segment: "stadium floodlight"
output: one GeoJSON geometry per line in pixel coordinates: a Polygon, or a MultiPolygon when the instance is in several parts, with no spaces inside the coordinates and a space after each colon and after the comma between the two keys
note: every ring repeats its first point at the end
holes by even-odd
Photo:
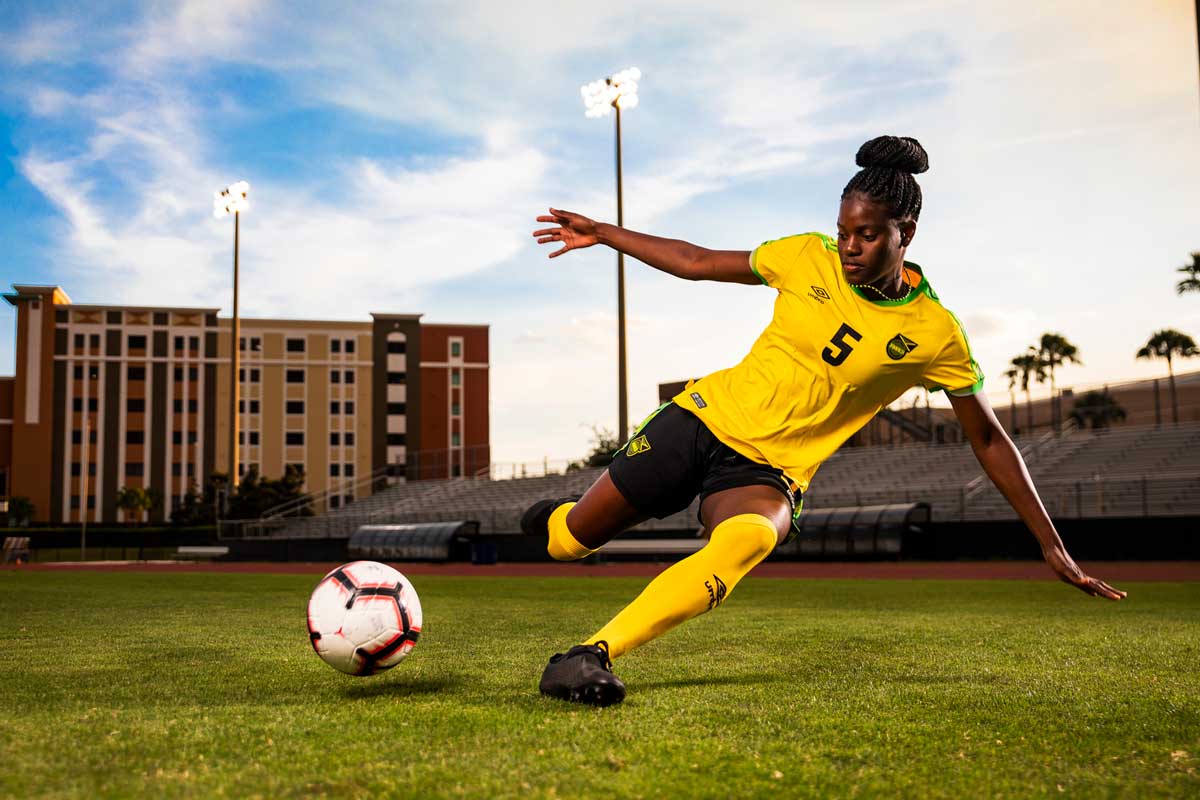
{"type": "MultiPolygon", "coordinates": [[[[621,111],[638,106],[638,84],[642,77],[641,70],[635,66],[630,67],[604,79],[596,80],[582,86],[580,90],[585,106],[585,117],[596,118],[606,116],[615,109],[617,200],[617,225],[623,226],[622,162],[621,135],[621,111]]],[[[624,255],[618,251],[618,384],[619,404],[618,439],[624,441],[629,434],[628,425],[626,337],[624,272],[624,255]]]]}
{"type": "Polygon", "coordinates": [[[248,196],[249,184],[245,181],[240,181],[214,194],[213,207],[213,213],[215,218],[222,218],[230,214],[236,214],[248,210],[249,206],[248,196]]]}
{"type": "Polygon", "coordinates": [[[230,414],[230,453],[228,485],[229,495],[238,482],[240,419],[239,411],[240,391],[240,329],[239,306],[239,258],[240,214],[249,209],[248,195],[250,187],[243,179],[214,194],[214,217],[222,218],[232,214],[235,219],[233,262],[233,303],[231,333],[230,414]]]}

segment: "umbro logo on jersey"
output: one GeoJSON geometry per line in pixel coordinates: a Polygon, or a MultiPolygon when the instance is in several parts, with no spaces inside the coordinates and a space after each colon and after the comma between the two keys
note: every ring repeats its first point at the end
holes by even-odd
{"type": "Polygon", "coordinates": [[[917,343],[906,337],[902,333],[898,333],[895,337],[888,341],[886,348],[887,355],[893,360],[900,360],[910,352],[918,347],[917,343]]]}
{"type": "Polygon", "coordinates": [[[696,406],[701,409],[706,408],[707,404],[702,397],[698,392],[692,392],[690,395],[696,406]]]}
{"type": "Polygon", "coordinates": [[[823,304],[825,300],[829,300],[831,298],[827,291],[821,287],[813,285],[812,284],[809,296],[823,304]]]}

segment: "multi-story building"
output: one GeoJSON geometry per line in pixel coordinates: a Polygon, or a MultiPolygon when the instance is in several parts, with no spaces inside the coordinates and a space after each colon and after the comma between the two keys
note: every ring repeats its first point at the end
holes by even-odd
{"type": "MultiPolygon", "coordinates": [[[[4,298],[17,309],[16,375],[0,379],[0,497],[27,496],[34,502],[36,521],[116,521],[116,493],[120,487],[156,488],[166,500],[152,519],[165,518],[191,487],[199,487],[214,472],[228,472],[230,456],[231,320],[218,317],[216,308],[140,307],[74,304],[60,287],[16,285],[4,298]]],[[[489,465],[488,326],[423,324],[420,314],[373,314],[371,322],[242,319],[240,330],[239,475],[254,467],[262,476],[280,477],[288,465],[299,465],[306,474],[305,490],[318,498],[320,507],[337,507],[367,493],[384,477],[414,479],[473,475],[489,465]]]]}

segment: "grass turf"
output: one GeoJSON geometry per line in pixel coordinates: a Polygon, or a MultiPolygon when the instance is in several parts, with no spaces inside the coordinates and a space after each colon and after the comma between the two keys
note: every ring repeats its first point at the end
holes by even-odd
{"type": "Polygon", "coordinates": [[[911,796],[1196,796],[1200,789],[1200,584],[1132,584],[1129,601],[1112,605],[1053,583],[746,580],[726,606],[621,659],[616,668],[631,690],[626,704],[601,711],[540,698],[535,686],[546,657],[597,628],[644,584],[644,579],[421,578],[415,582],[425,608],[425,632],[413,655],[389,674],[363,679],[340,675],[318,660],[307,643],[303,609],[315,578],[282,575],[10,572],[0,575],[0,795],[11,796],[684,796],[693,797],[906,795],[911,796]]]}

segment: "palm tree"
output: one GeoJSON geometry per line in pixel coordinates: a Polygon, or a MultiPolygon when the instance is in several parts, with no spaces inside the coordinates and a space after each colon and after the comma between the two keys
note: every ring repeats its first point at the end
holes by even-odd
{"type": "MultiPolygon", "coordinates": [[[[1056,430],[1061,417],[1061,410],[1056,388],[1055,369],[1067,363],[1083,364],[1078,355],[1078,348],[1061,335],[1052,333],[1046,333],[1041,336],[1038,348],[1038,354],[1047,370],[1051,389],[1051,399],[1053,420],[1056,430]]],[[[1043,381],[1044,376],[1039,378],[1039,383],[1043,381]]]]}
{"type": "Polygon", "coordinates": [[[1125,411],[1105,388],[1101,391],[1088,391],[1082,397],[1075,400],[1073,412],[1070,416],[1082,427],[1089,427],[1093,430],[1106,427],[1111,422],[1124,420],[1127,416],[1125,411]]]}
{"type": "Polygon", "coordinates": [[[1008,388],[1010,396],[1010,419],[1011,433],[1016,436],[1017,430],[1017,424],[1015,390],[1021,372],[1014,366],[1003,373],[1005,377],[1009,379],[1008,388]]]}
{"type": "Polygon", "coordinates": [[[1192,264],[1179,267],[1177,271],[1183,273],[1187,276],[1176,285],[1177,294],[1181,295],[1188,292],[1200,292],[1200,251],[1191,253],[1192,264]]]}
{"type": "Polygon", "coordinates": [[[1012,358],[1010,362],[1014,371],[1020,378],[1021,390],[1025,393],[1027,405],[1027,417],[1028,427],[1031,432],[1034,428],[1030,386],[1033,381],[1041,382],[1044,378],[1044,364],[1035,348],[1031,347],[1026,353],[1012,358]]]}
{"type": "Polygon", "coordinates": [[[1136,357],[1149,359],[1154,357],[1165,358],[1168,366],[1173,422],[1179,423],[1175,381],[1173,373],[1173,356],[1187,358],[1200,355],[1200,351],[1191,337],[1174,329],[1165,329],[1157,332],[1150,338],[1146,345],[1137,351],[1136,357]]]}

